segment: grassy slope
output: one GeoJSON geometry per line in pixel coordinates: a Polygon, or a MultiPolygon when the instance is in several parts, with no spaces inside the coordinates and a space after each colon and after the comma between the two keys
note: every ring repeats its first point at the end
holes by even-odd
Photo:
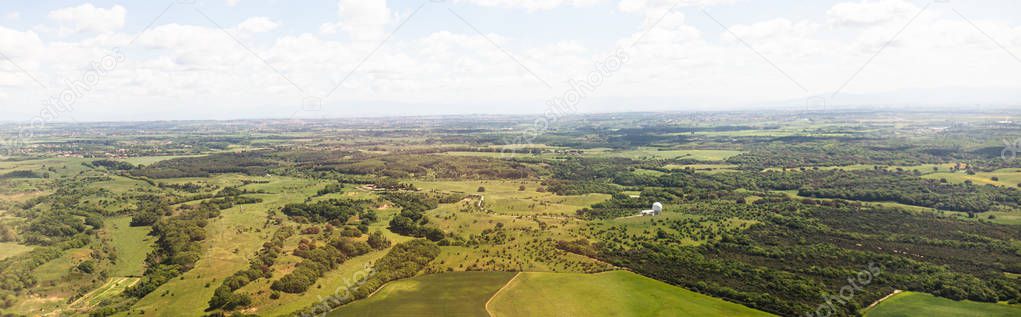
{"type": "Polygon", "coordinates": [[[458,192],[466,194],[476,194],[484,196],[486,208],[500,214],[515,215],[527,215],[544,213],[549,214],[563,214],[572,215],[578,210],[610,199],[611,195],[601,194],[590,194],[574,196],[560,196],[547,192],[536,192],[540,186],[539,182],[528,181],[489,180],[487,181],[450,181],[418,182],[414,184],[426,190],[437,190],[449,192],[458,192]],[[477,191],[479,187],[485,187],[486,191],[481,193],[477,191]],[[525,191],[519,191],[519,187],[525,185],[525,191]]]}
{"type": "Polygon", "coordinates": [[[422,316],[489,316],[485,309],[485,303],[516,274],[515,273],[499,272],[457,272],[422,276],[387,284],[377,293],[367,299],[350,304],[328,314],[329,317],[346,316],[372,316],[376,317],[393,316],[407,317],[422,316]]]}
{"type": "Polygon", "coordinates": [[[130,217],[125,216],[113,218],[107,220],[105,226],[112,245],[115,249],[117,253],[117,260],[111,272],[111,276],[123,277],[136,276],[141,276],[145,270],[145,259],[148,253],[153,249],[154,237],[147,236],[151,229],[149,226],[141,227],[130,227],[130,217]]]}
{"type": "MultiPolygon", "coordinates": [[[[131,308],[133,313],[144,311],[146,316],[171,316],[176,315],[201,316],[214,290],[224,278],[248,266],[248,262],[276,228],[262,228],[268,210],[279,208],[287,203],[298,202],[302,198],[312,194],[307,180],[282,177],[275,177],[270,184],[256,184],[244,187],[250,189],[263,189],[271,194],[256,194],[250,196],[263,198],[264,202],[259,204],[236,206],[221,212],[221,217],[210,220],[207,230],[207,239],[202,242],[206,250],[194,268],[183,275],[166,283],[142,299],[131,308]],[[166,307],[173,307],[174,311],[168,311],[166,307]]],[[[227,182],[235,182],[239,177],[230,175],[209,179],[227,182]]]]}
{"type": "Polygon", "coordinates": [[[0,242],[0,260],[10,257],[18,255],[29,252],[35,248],[34,246],[22,245],[15,242],[0,242]]]}
{"type": "Polygon", "coordinates": [[[931,316],[958,317],[974,316],[976,317],[1021,316],[1021,306],[967,301],[955,301],[923,293],[905,292],[891,297],[865,313],[867,317],[931,316]]]}
{"type": "Polygon", "coordinates": [[[489,308],[498,317],[539,316],[553,316],[557,315],[572,316],[770,316],[770,314],[670,285],[632,273],[624,271],[613,271],[598,274],[548,273],[524,273],[509,284],[507,288],[494,298],[489,308]]]}

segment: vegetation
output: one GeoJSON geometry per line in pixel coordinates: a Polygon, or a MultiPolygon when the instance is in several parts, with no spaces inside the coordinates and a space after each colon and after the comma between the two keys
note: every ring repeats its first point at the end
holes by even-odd
{"type": "Polygon", "coordinates": [[[575,315],[806,315],[832,310],[832,316],[924,311],[935,316],[967,310],[992,315],[1021,301],[1021,161],[1004,157],[1003,141],[1021,133],[1016,114],[828,111],[816,112],[604,114],[565,119],[524,145],[506,145],[529,120],[516,117],[461,117],[308,121],[303,125],[267,120],[231,122],[186,122],[81,124],[80,135],[53,135],[40,131],[38,143],[0,162],[0,314],[72,316],[290,315],[314,312],[404,314],[407,309],[436,314],[448,314],[425,299],[447,298],[451,314],[546,315],[554,311],[575,315]],[[896,290],[927,296],[898,295],[871,310],[864,307],[896,290]],[[638,216],[657,201],[665,207],[659,216],[638,216]],[[844,299],[850,278],[854,295],[844,299]],[[906,119],[890,124],[893,115],[906,119]]]}
{"type": "Polygon", "coordinates": [[[873,308],[868,310],[865,316],[870,317],[924,316],[945,316],[949,317],[978,316],[1000,317],[1017,316],[1021,313],[1021,306],[989,303],[970,302],[970,301],[957,302],[923,293],[904,292],[885,300],[873,308]]]}
{"type": "Polygon", "coordinates": [[[489,307],[494,316],[552,316],[560,314],[576,316],[771,316],[766,313],[673,286],[629,272],[613,271],[596,274],[588,274],[522,273],[504,287],[506,288],[494,297],[489,307]]]}
{"type": "Polygon", "coordinates": [[[366,276],[356,288],[348,290],[341,294],[335,294],[329,298],[324,299],[317,305],[306,309],[299,315],[325,313],[352,301],[365,298],[389,282],[414,276],[439,255],[440,249],[434,243],[424,240],[414,240],[393,246],[388,254],[375,263],[372,269],[373,274],[366,276]]]}
{"type": "Polygon", "coordinates": [[[410,316],[421,315],[444,316],[487,316],[486,302],[515,275],[514,273],[498,272],[457,272],[422,276],[390,283],[368,298],[342,307],[326,316],[410,316]]]}

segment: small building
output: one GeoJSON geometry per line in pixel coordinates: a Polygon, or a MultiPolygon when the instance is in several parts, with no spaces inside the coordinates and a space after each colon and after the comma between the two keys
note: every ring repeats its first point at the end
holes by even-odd
{"type": "Polygon", "coordinates": [[[641,211],[641,216],[655,216],[661,214],[662,210],[662,205],[660,202],[656,202],[652,205],[652,209],[648,210],[645,210],[641,211]]]}

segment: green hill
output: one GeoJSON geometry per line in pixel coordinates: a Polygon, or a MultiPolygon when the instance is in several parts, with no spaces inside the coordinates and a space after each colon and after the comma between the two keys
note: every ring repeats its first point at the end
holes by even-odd
{"type": "Polygon", "coordinates": [[[485,310],[485,302],[513,277],[515,273],[495,272],[459,272],[428,275],[390,283],[368,298],[342,307],[328,314],[329,317],[350,316],[381,317],[389,316],[410,317],[421,316],[425,317],[440,316],[488,316],[485,310]]]}
{"type": "Polygon", "coordinates": [[[967,301],[956,301],[931,295],[925,293],[906,292],[895,295],[866,312],[865,317],[898,317],[921,316],[962,317],[1006,317],[1021,316],[1021,306],[967,301]]]}
{"type": "Polygon", "coordinates": [[[551,316],[559,315],[568,316],[772,316],[767,313],[667,284],[626,271],[614,271],[596,274],[550,273],[523,273],[513,280],[490,303],[489,308],[496,317],[551,316]]]}

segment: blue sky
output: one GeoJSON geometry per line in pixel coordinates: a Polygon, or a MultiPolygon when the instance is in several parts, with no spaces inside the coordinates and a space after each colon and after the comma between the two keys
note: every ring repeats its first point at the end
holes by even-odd
{"type": "Polygon", "coordinates": [[[175,1],[2,1],[0,7],[0,121],[71,121],[296,117],[326,117],[471,113],[543,113],[567,102],[573,112],[771,108],[787,109],[868,105],[911,106],[1012,106],[1020,104],[1021,58],[1021,4],[1005,0],[973,1],[849,0],[839,1],[661,0],[476,0],[419,1],[349,0],[272,1],[240,0],[175,1]],[[626,59],[619,68],[607,69],[606,64],[626,59]],[[90,67],[105,60],[109,69],[90,67]]]}

